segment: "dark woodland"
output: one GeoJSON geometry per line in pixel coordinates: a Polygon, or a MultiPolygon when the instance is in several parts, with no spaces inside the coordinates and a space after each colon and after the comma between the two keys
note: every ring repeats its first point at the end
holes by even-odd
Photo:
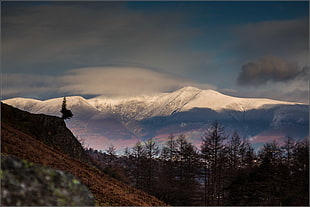
{"type": "Polygon", "coordinates": [[[124,155],[117,156],[115,147],[111,146],[105,151],[86,149],[94,165],[109,175],[144,191],[173,206],[220,206],[229,205],[236,206],[240,205],[261,206],[271,205],[302,206],[308,206],[309,202],[309,144],[307,140],[295,141],[292,137],[287,137],[284,144],[280,146],[277,142],[267,143],[256,153],[249,142],[243,139],[236,132],[229,136],[224,134],[224,128],[216,121],[206,131],[203,137],[201,146],[197,148],[182,134],[178,136],[171,135],[167,138],[167,142],[160,148],[156,142],[152,139],[145,142],[138,142],[131,149],[127,148],[124,155]]]}

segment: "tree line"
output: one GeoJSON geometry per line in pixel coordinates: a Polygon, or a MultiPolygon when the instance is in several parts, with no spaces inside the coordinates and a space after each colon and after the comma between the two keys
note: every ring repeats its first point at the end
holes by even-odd
{"type": "Polygon", "coordinates": [[[309,204],[309,145],[308,140],[295,141],[292,137],[287,137],[284,144],[280,146],[277,142],[266,143],[257,153],[248,141],[243,139],[235,132],[230,136],[226,136],[223,128],[218,122],[214,122],[206,131],[202,139],[201,146],[197,148],[182,134],[175,136],[171,134],[161,149],[154,139],[143,142],[137,142],[134,147],[125,149],[124,155],[116,156],[116,148],[111,146],[104,152],[91,149],[86,150],[92,161],[97,167],[114,177],[154,196],[170,205],[185,206],[195,205],[212,206],[235,205],[284,205],[297,206],[309,204]]]}

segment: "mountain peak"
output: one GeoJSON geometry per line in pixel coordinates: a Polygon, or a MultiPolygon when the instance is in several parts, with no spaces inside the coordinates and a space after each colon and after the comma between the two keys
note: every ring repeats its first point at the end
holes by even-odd
{"type": "Polygon", "coordinates": [[[229,97],[228,96],[221,93],[215,90],[209,89],[202,89],[195,87],[189,86],[185,86],[187,87],[184,87],[173,92],[174,93],[179,93],[196,94],[196,95],[201,94],[201,95],[204,94],[206,96],[225,96],[229,97]]]}
{"type": "Polygon", "coordinates": [[[187,87],[184,87],[175,91],[176,92],[199,92],[202,90],[200,89],[195,87],[189,86],[185,86],[187,87]]]}

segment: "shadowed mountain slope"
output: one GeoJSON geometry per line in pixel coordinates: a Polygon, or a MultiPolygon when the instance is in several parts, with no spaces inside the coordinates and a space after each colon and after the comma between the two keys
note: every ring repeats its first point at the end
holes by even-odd
{"type": "Polygon", "coordinates": [[[93,194],[98,205],[127,206],[161,206],[165,204],[154,197],[142,192],[108,176],[86,162],[87,158],[83,149],[79,144],[77,140],[73,141],[75,139],[71,132],[66,127],[62,119],[41,114],[37,115],[22,111],[1,103],[1,112],[2,116],[1,125],[1,153],[15,156],[19,158],[28,160],[32,162],[68,172],[72,174],[84,184],[86,185],[93,194]]]}

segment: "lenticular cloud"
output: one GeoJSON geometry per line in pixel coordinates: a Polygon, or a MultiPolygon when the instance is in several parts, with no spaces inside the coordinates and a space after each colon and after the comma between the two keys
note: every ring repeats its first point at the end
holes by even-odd
{"type": "Polygon", "coordinates": [[[135,95],[148,94],[157,92],[170,91],[189,85],[199,86],[205,88],[210,88],[214,89],[216,87],[206,84],[202,85],[195,82],[178,76],[163,72],[141,68],[121,67],[94,67],[90,68],[86,68],[71,70],[62,77],[63,86],[60,90],[69,93],[100,95],[135,95]]]}

